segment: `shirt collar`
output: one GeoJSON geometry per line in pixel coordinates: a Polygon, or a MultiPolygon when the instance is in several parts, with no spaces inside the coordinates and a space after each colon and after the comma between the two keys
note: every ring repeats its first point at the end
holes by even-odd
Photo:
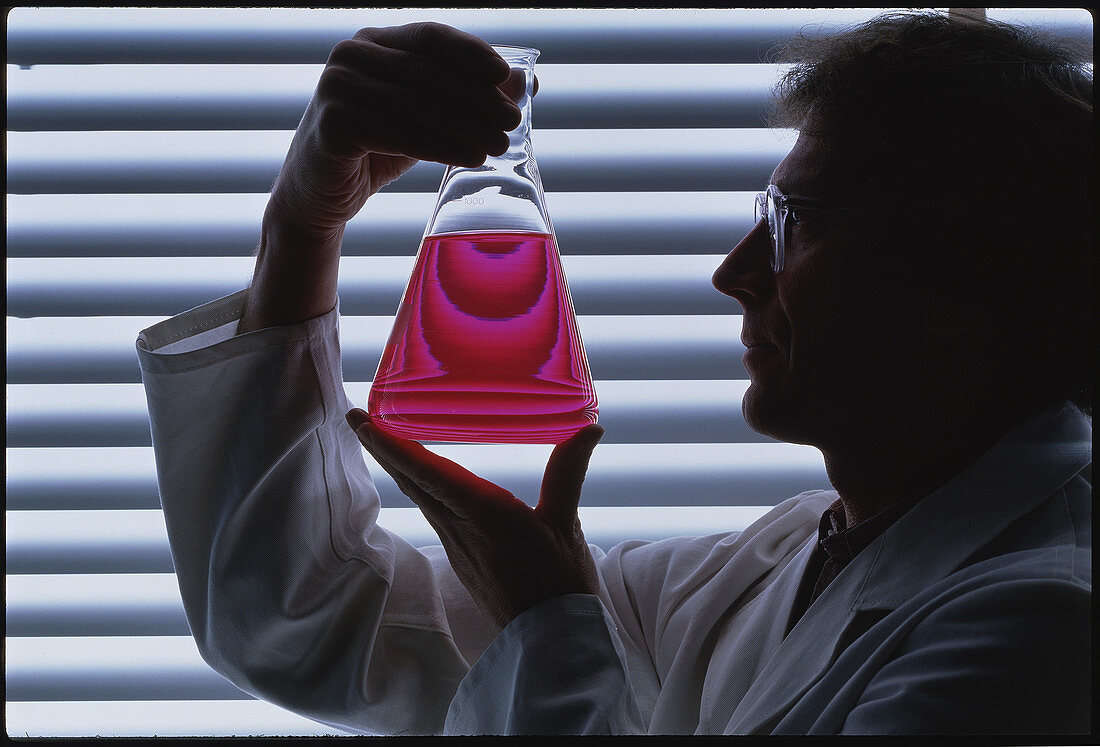
{"type": "Polygon", "coordinates": [[[842,568],[918,501],[920,496],[897,502],[867,519],[848,527],[842,500],[837,500],[823,513],[819,526],[818,538],[820,549],[842,568]]]}

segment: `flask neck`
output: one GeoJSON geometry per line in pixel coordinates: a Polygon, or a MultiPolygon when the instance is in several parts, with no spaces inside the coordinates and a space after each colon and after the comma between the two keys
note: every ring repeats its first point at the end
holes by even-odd
{"type": "Polygon", "coordinates": [[[495,50],[509,63],[512,71],[509,80],[501,86],[521,110],[521,123],[509,133],[509,148],[502,156],[490,157],[479,167],[449,167],[444,174],[435,209],[424,236],[448,233],[480,231],[517,231],[549,234],[553,232],[546,207],[541,180],[531,144],[531,114],[534,83],[534,64],[539,52],[529,48],[494,46],[495,50]]]}
{"type": "Polygon", "coordinates": [[[494,50],[509,63],[511,70],[510,77],[503,87],[505,92],[519,108],[521,115],[521,120],[518,126],[508,133],[509,139],[509,150],[498,158],[511,161],[520,158],[530,158],[532,154],[530,144],[532,100],[534,91],[534,64],[539,54],[538,50],[528,48],[504,46],[493,46],[494,50]]]}

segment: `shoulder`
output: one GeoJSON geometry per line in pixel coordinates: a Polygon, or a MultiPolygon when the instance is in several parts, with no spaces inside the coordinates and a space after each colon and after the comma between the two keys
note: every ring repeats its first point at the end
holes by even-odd
{"type": "Polygon", "coordinates": [[[1023,551],[981,563],[948,579],[943,593],[936,599],[925,619],[925,624],[932,626],[963,618],[976,622],[982,621],[1027,624],[1027,632],[1030,636],[1040,629],[1052,632],[1055,625],[1070,620],[1087,619],[1091,593],[1091,583],[1074,572],[1075,565],[1066,561],[1074,555],[1092,555],[1084,551],[1061,547],[1023,551]]]}
{"type": "Polygon", "coordinates": [[[1091,548],[1065,544],[1020,549],[980,560],[957,571],[929,589],[909,638],[918,641],[947,633],[959,635],[963,626],[969,626],[972,636],[988,645],[1043,647],[1066,645],[1069,630],[1083,631],[1089,627],[1091,612],[1091,574],[1085,570],[1091,566],[1091,548]]]}
{"type": "Polygon", "coordinates": [[[844,726],[845,731],[861,732],[1016,733],[1069,733],[1088,728],[1091,705],[1091,589],[1088,583],[1064,574],[1046,572],[1043,562],[1023,562],[971,575],[945,590],[894,631],[893,652],[868,684],[844,726]]]}
{"type": "Polygon", "coordinates": [[[844,719],[843,731],[859,733],[1066,733],[1089,729],[1091,705],[1091,539],[1082,533],[1070,491],[1062,491],[1022,518],[990,544],[975,551],[959,568],[920,590],[874,624],[862,645],[858,641],[843,655],[866,674],[850,684],[861,689],[857,703],[844,719]]]}
{"type": "Polygon", "coordinates": [[[1043,579],[1068,581],[1090,587],[1092,575],[1091,552],[1091,487],[1078,480],[1073,480],[1004,529],[994,539],[972,553],[960,569],[946,579],[966,585],[971,578],[980,578],[980,583],[986,585],[1026,579],[1037,581],[1043,579]]]}

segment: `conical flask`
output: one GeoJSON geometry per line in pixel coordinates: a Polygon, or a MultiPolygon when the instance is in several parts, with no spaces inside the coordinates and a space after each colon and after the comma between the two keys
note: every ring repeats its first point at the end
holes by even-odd
{"type": "Polygon", "coordinates": [[[447,170],[369,394],[367,411],[381,428],[396,435],[417,440],[498,443],[558,443],[597,419],[597,400],[531,145],[531,100],[537,49],[495,46],[496,51],[512,66],[512,83],[523,81],[524,90],[513,93],[523,120],[510,134],[509,151],[474,168],[451,167],[447,170]]]}

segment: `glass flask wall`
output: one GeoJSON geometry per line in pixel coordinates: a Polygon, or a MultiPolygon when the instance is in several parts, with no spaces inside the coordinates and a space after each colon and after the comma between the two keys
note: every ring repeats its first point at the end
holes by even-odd
{"type": "Polygon", "coordinates": [[[597,399],[530,142],[530,108],[536,50],[512,47],[494,47],[513,67],[511,94],[522,112],[522,123],[510,133],[509,151],[476,168],[450,167],[446,173],[368,397],[367,411],[381,428],[401,437],[422,440],[506,443],[558,443],[598,418],[597,399]]]}

